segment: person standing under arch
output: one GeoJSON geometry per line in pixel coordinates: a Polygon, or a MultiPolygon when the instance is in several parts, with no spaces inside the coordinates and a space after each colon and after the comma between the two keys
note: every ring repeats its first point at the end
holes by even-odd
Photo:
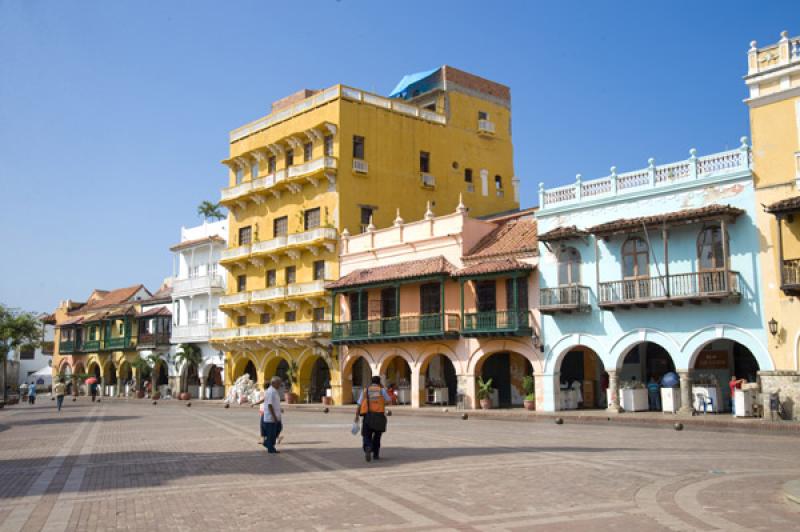
{"type": "Polygon", "coordinates": [[[357,424],[359,415],[364,418],[362,425],[362,445],[366,461],[370,463],[371,459],[380,460],[381,434],[386,431],[386,425],[385,406],[391,399],[382,385],[379,376],[372,376],[370,385],[363,389],[357,403],[355,420],[357,424]]]}

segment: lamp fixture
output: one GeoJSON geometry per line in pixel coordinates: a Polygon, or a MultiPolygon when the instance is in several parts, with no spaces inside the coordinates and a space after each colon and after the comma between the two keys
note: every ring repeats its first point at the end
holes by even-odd
{"type": "Polygon", "coordinates": [[[776,336],[778,332],[778,322],[773,318],[771,318],[768,323],[769,328],[769,332],[770,332],[772,336],[776,336]]]}

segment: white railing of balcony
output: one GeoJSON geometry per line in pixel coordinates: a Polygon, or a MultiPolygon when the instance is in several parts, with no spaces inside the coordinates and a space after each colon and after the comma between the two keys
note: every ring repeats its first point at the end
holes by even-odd
{"type": "Polygon", "coordinates": [[[353,159],[352,167],[354,172],[361,173],[368,173],[368,164],[365,160],[359,159],[353,159]]]}
{"type": "Polygon", "coordinates": [[[742,137],[740,148],[697,158],[695,149],[690,150],[691,157],[687,160],[656,166],[653,159],[649,159],[649,166],[644,169],[617,174],[615,166],[611,168],[611,176],[584,182],[579,174],[574,184],[548,189],[541,183],[539,187],[539,204],[542,209],[601,197],[614,196],[653,187],[665,186],[676,183],[750,170],[750,149],[746,142],[746,137],[742,137]]]}
{"type": "Polygon", "coordinates": [[[288,236],[287,244],[291,245],[325,239],[332,240],[337,240],[337,232],[335,228],[324,228],[320,227],[311,230],[293,234],[288,236]]]}
{"type": "Polygon", "coordinates": [[[495,124],[488,120],[480,119],[482,120],[478,120],[478,130],[484,132],[495,133],[495,124]]]}
{"type": "Polygon", "coordinates": [[[257,242],[252,245],[252,253],[265,253],[287,246],[287,235],[283,235],[272,239],[264,241],[257,242]]]}
{"type": "Polygon", "coordinates": [[[220,305],[228,305],[243,304],[248,303],[250,294],[247,292],[241,292],[237,293],[224,295],[220,297],[220,305]]]}
{"type": "Polygon", "coordinates": [[[224,287],[224,282],[222,277],[218,275],[212,275],[210,276],[204,276],[185,279],[175,279],[173,286],[173,294],[176,295],[180,293],[211,289],[224,287]]]}
{"type": "Polygon", "coordinates": [[[279,170],[257,179],[252,182],[252,190],[260,190],[274,186],[275,184],[285,180],[285,170],[279,170]]]}
{"type": "Polygon", "coordinates": [[[306,294],[324,292],[324,288],[325,280],[317,280],[315,281],[307,282],[288,285],[287,293],[289,296],[302,295],[306,294]]]}
{"type": "Polygon", "coordinates": [[[288,170],[288,177],[293,178],[301,176],[325,169],[337,169],[337,162],[334,157],[326,156],[316,159],[315,159],[299,165],[291,166],[288,170]]]}
{"type": "Polygon", "coordinates": [[[245,336],[268,336],[272,334],[273,325],[259,325],[255,326],[250,326],[243,328],[242,335],[245,336]]]}
{"type": "Polygon", "coordinates": [[[234,259],[238,258],[245,257],[249,255],[251,248],[251,244],[241,246],[222,250],[220,257],[221,260],[230,259],[234,259]]]}
{"type": "Polygon", "coordinates": [[[223,201],[233,199],[244,195],[248,193],[252,190],[254,181],[249,181],[221,190],[221,198],[223,201]]]}
{"type": "Polygon", "coordinates": [[[285,297],[286,293],[286,286],[280,286],[278,287],[272,287],[264,289],[252,291],[250,301],[254,303],[260,301],[267,301],[271,300],[285,297]]]}
{"type": "Polygon", "coordinates": [[[178,325],[172,327],[171,338],[174,343],[179,343],[187,339],[193,339],[206,338],[210,337],[212,325],[208,324],[197,324],[193,325],[178,325]]]}
{"type": "Polygon", "coordinates": [[[211,337],[223,339],[228,338],[235,338],[240,336],[240,327],[235,327],[233,328],[219,328],[211,330],[211,337]]]}

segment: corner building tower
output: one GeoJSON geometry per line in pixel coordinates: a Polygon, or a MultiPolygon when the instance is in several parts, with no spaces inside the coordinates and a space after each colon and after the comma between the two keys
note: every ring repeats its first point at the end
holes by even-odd
{"type": "MultiPolygon", "coordinates": [[[[304,90],[273,103],[270,114],[233,131],[230,136],[229,187],[222,190],[222,202],[230,211],[230,237],[220,262],[229,272],[228,289],[219,306],[228,317],[228,327],[212,331],[212,343],[226,352],[225,382],[228,388],[245,373],[262,386],[273,374],[291,378],[291,391],[302,401],[315,402],[327,397],[338,405],[342,398],[337,350],[330,345],[331,305],[323,285],[339,277],[338,253],[340,234],[356,234],[391,225],[400,212],[409,219],[423,218],[427,202],[436,212],[454,212],[461,194],[473,217],[514,210],[519,208],[518,181],[514,175],[509,87],[445,66],[431,71],[405,76],[388,98],[339,84],[319,91],[304,90]]],[[[368,311],[379,318],[382,310],[378,301],[368,311]]]]}

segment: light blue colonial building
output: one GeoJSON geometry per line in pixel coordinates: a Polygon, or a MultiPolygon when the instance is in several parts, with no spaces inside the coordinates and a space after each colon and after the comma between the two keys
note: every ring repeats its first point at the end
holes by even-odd
{"type": "Polygon", "coordinates": [[[657,166],[651,158],[648,168],[619,174],[612,167],[610,176],[589,181],[578,178],[573,184],[553,189],[541,187],[538,212],[540,301],[544,370],[535,383],[543,388],[543,403],[536,408],[549,411],[580,406],[619,410],[620,389],[660,379],[671,370],[680,376],[680,400],[682,411],[698,403],[697,389],[714,387],[712,409],[728,410],[728,382],[733,375],[753,381],[758,370],[772,370],[763,324],[758,265],[759,234],[754,221],[755,202],[748,145],[743,137],[741,148],[699,158],[693,149],[688,160],[657,166]]]}

